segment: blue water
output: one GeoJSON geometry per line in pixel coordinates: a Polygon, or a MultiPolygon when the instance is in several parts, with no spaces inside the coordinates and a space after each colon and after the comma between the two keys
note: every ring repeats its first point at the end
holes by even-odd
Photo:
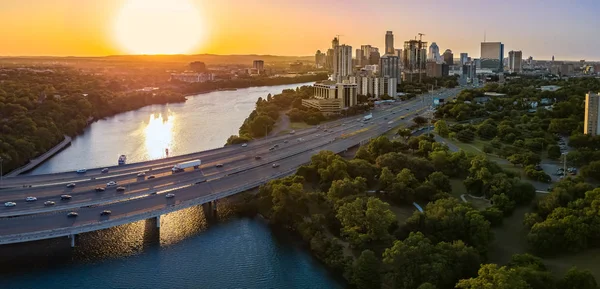
{"type": "MultiPolygon", "coordinates": [[[[0,289],[55,288],[237,288],[251,289],[276,288],[294,289],[343,288],[340,282],[328,274],[325,267],[290,240],[276,237],[262,220],[221,217],[227,221],[208,222],[201,207],[195,207],[161,216],[161,229],[149,220],[80,235],[76,238],[76,248],[70,248],[68,239],[64,238],[12,245],[0,246],[0,289]]],[[[36,169],[33,173],[46,173],[110,165],[114,164],[119,154],[128,154],[128,160],[137,161],[159,158],[166,147],[175,155],[221,146],[231,134],[235,133],[253,108],[257,98],[302,85],[298,84],[215,92],[191,97],[186,103],[151,106],[95,122],[65,150],[36,169]]],[[[228,215],[227,199],[219,203],[219,215],[228,215]]]]}
{"type": "Polygon", "coordinates": [[[198,235],[170,245],[147,248],[137,255],[88,263],[74,264],[9,276],[3,276],[0,288],[33,288],[57,289],[68,288],[246,288],[250,289],[277,288],[300,288],[305,289],[316,288],[343,288],[326,270],[323,266],[312,258],[308,253],[289,242],[275,237],[268,226],[260,219],[233,219],[213,226],[208,230],[198,235]]]}

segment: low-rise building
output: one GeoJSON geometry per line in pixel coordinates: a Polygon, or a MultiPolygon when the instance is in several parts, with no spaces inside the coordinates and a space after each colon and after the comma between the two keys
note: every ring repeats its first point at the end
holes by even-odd
{"type": "Polygon", "coordinates": [[[546,86],[541,86],[540,89],[542,91],[552,91],[552,92],[556,91],[562,87],[554,85],[553,85],[550,85],[546,86]]]}
{"type": "Polygon", "coordinates": [[[194,83],[200,83],[214,80],[214,74],[210,73],[172,73],[171,76],[170,80],[178,80],[183,82],[194,83]]]}
{"type": "Polygon", "coordinates": [[[353,106],[357,105],[357,84],[348,81],[341,83],[336,83],[332,81],[326,81],[313,84],[314,90],[314,98],[302,100],[302,105],[308,107],[314,108],[325,114],[338,114],[343,110],[353,106]]]}

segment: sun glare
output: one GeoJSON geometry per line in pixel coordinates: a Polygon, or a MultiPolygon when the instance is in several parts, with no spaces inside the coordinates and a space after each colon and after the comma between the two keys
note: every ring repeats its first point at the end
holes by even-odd
{"type": "Polygon", "coordinates": [[[170,54],[189,53],[200,45],[203,37],[203,25],[201,16],[195,5],[188,0],[127,0],[119,11],[114,23],[114,36],[119,45],[128,53],[137,54],[170,54]]]}

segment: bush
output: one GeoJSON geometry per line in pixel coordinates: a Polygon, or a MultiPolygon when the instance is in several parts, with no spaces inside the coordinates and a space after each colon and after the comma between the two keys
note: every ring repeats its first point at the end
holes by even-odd
{"type": "Polygon", "coordinates": [[[475,135],[472,131],[464,129],[466,130],[464,130],[459,131],[456,135],[457,139],[462,142],[466,143],[470,143],[471,142],[475,139],[475,135]]]}

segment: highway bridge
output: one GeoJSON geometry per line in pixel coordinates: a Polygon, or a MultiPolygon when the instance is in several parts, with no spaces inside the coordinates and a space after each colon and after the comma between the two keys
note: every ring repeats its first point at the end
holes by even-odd
{"type": "MultiPolygon", "coordinates": [[[[20,176],[4,179],[3,188],[0,192],[0,202],[17,202],[15,207],[1,207],[0,212],[0,244],[10,244],[59,237],[69,236],[73,247],[76,234],[109,228],[114,226],[151,218],[157,218],[157,226],[160,226],[160,215],[190,207],[212,202],[215,208],[217,200],[254,188],[274,179],[293,174],[298,167],[309,162],[311,156],[322,150],[328,150],[339,153],[385,133],[402,122],[408,122],[428,108],[429,104],[419,99],[413,99],[373,113],[373,119],[366,123],[358,116],[343,119],[318,127],[306,129],[295,133],[251,142],[246,146],[236,145],[185,155],[120,166],[110,167],[108,173],[102,173],[102,168],[92,169],[83,174],[68,172],[42,175],[20,176]],[[193,159],[202,159],[202,166],[198,169],[190,169],[180,173],[170,173],[174,164],[193,159]],[[114,181],[126,189],[118,193],[116,186],[106,187],[108,181],[114,181]],[[37,197],[37,201],[25,203],[25,198],[30,196],[37,197]],[[67,212],[78,212],[78,217],[67,217],[67,212]],[[68,200],[60,200],[64,193],[73,197],[68,200]],[[105,209],[112,211],[110,215],[100,216],[105,209]],[[55,205],[45,206],[44,201],[54,201],[55,205]],[[76,183],[75,188],[66,188],[67,183],[76,183]],[[166,193],[175,193],[175,197],[166,199],[166,193]],[[107,188],[101,192],[96,191],[97,187],[107,188]],[[146,176],[138,177],[139,172],[144,172],[146,176]],[[155,178],[147,179],[151,174],[155,178]]],[[[461,89],[457,88],[440,93],[435,97],[444,98],[451,97],[461,89]]]]}

